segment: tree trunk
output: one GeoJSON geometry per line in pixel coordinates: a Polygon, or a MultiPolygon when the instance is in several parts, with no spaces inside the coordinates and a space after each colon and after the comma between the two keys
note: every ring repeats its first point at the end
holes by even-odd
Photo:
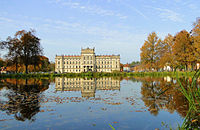
{"type": "Polygon", "coordinates": [[[15,73],[19,72],[18,71],[18,63],[16,62],[15,66],[16,64],[16,69],[15,73]]]}
{"type": "Polygon", "coordinates": [[[36,64],[34,62],[34,74],[36,71],[36,64]]]}
{"type": "Polygon", "coordinates": [[[28,64],[25,64],[25,73],[28,74],[28,64]]]}

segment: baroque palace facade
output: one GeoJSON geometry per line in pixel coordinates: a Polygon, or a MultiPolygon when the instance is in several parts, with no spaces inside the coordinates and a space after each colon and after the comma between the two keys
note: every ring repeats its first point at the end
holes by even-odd
{"type": "Polygon", "coordinates": [[[56,54],[55,63],[55,72],[60,73],[72,73],[91,72],[105,72],[120,71],[120,55],[95,55],[95,49],[85,48],[87,49],[81,49],[81,55],[65,55],[57,56],[56,54]]]}

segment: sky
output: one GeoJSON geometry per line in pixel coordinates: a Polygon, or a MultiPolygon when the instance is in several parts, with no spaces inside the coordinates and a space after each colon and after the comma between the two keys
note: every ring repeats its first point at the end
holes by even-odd
{"type": "Polygon", "coordinates": [[[13,37],[16,32],[20,30],[25,30],[36,29],[36,36],[40,38],[44,53],[51,61],[54,61],[56,55],[80,55],[81,48],[85,48],[89,47],[91,48],[95,47],[95,53],[98,55],[105,55],[120,54],[121,62],[125,64],[134,61],[140,61],[140,49],[149,34],[154,31],[158,34],[159,37],[163,39],[169,33],[173,35],[184,29],[190,32],[197,17],[200,17],[200,0],[0,0],[0,40],[5,40],[9,36],[13,37]]]}

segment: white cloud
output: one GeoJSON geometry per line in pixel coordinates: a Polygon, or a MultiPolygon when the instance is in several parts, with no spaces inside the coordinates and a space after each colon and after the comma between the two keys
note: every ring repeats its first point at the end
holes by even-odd
{"type": "Polygon", "coordinates": [[[178,13],[172,10],[160,8],[153,8],[159,11],[159,15],[162,20],[167,21],[165,20],[170,20],[174,22],[182,22],[183,21],[182,18],[181,14],[178,13]]]}
{"type": "Polygon", "coordinates": [[[0,15],[0,21],[3,22],[1,21],[8,22],[13,22],[13,20],[5,17],[1,17],[0,15]]]}
{"type": "Polygon", "coordinates": [[[146,19],[148,19],[148,17],[141,11],[137,9],[132,5],[127,4],[124,2],[122,2],[120,3],[124,5],[135,12],[141,16],[146,19]]]}
{"type": "MultiPolygon", "coordinates": [[[[61,4],[59,5],[65,6],[76,9],[78,9],[90,14],[94,14],[97,15],[95,14],[102,16],[111,16],[116,17],[120,19],[125,19],[128,17],[126,16],[121,14],[115,11],[111,10],[107,10],[100,7],[96,5],[84,4],[80,3],[80,2],[64,1],[59,0],[55,0],[54,3],[61,4]]],[[[84,3],[88,3],[90,2],[86,2],[84,3]]],[[[52,4],[52,1],[51,2],[52,4]]]]}

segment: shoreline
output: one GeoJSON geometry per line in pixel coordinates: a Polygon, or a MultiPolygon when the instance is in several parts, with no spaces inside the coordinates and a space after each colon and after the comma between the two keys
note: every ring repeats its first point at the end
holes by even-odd
{"type": "Polygon", "coordinates": [[[176,77],[178,75],[180,77],[192,77],[196,73],[195,71],[189,72],[180,72],[176,71],[178,72],[116,72],[110,73],[100,72],[96,72],[78,73],[63,73],[59,74],[49,73],[31,73],[27,74],[23,73],[11,74],[0,74],[0,79],[7,78],[41,78],[46,77],[46,78],[63,77],[97,77],[166,77],[164,76],[176,77]]]}

